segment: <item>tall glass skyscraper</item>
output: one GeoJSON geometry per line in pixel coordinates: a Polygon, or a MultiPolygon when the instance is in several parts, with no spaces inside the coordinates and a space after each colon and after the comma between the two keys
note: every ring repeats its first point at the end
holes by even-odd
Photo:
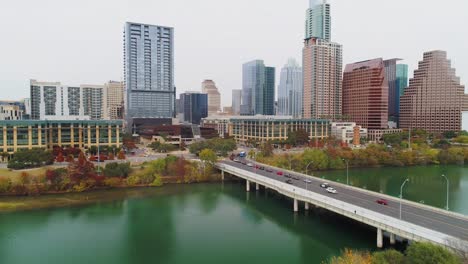
{"type": "Polygon", "coordinates": [[[312,38],[316,38],[323,39],[327,41],[331,41],[331,25],[330,4],[327,3],[326,0],[320,1],[322,0],[310,0],[310,7],[307,11],[306,16],[306,27],[305,32],[306,30],[305,38],[307,39],[312,38]]]}
{"type": "Polygon", "coordinates": [[[278,89],[278,110],[277,115],[292,116],[296,118],[300,117],[302,114],[303,83],[302,69],[294,59],[290,59],[287,64],[283,67],[281,71],[280,82],[278,89]]]}
{"type": "Polygon", "coordinates": [[[129,130],[134,120],[139,118],[146,119],[171,118],[174,116],[175,108],[174,63],[174,50],[173,46],[174,36],[174,29],[169,27],[143,24],[127,22],[125,26],[124,39],[124,58],[126,98],[125,106],[127,123],[129,130]]]}
{"type": "Polygon", "coordinates": [[[187,92],[180,95],[180,99],[183,110],[184,117],[184,121],[193,124],[197,124],[199,125],[202,118],[206,118],[208,115],[208,94],[204,93],[194,92],[187,92]]]}
{"type": "Polygon", "coordinates": [[[274,115],[275,84],[275,67],[267,67],[262,60],[256,60],[243,64],[243,83],[242,96],[241,115],[274,115]]]}
{"type": "Polygon", "coordinates": [[[396,82],[395,80],[396,86],[396,90],[397,94],[396,95],[395,104],[397,116],[397,122],[399,125],[400,107],[400,100],[401,96],[403,96],[405,90],[408,86],[408,65],[404,64],[397,64],[396,67],[396,82]]]}

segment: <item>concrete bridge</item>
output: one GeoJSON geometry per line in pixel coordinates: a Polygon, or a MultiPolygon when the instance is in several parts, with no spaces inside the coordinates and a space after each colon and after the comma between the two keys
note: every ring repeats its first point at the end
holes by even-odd
{"type": "Polygon", "coordinates": [[[309,210],[310,205],[320,207],[374,227],[377,231],[377,247],[383,247],[383,231],[390,233],[390,243],[395,244],[396,236],[412,241],[430,242],[446,247],[456,252],[468,255],[468,220],[467,216],[404,200],[378,193],[334,182],[328,182],[337,190],[337,194],[331,194],[319,186],[324,180],[306,175],[260,164],[271,171],[257,169],[231,161],[227,160],[219,162],[217,166],[222,173],[223,178],[227,174],[241,178],[246,180],[246,191],[250,192],[251,184],[258,190],[261,186],[278,192],[294,200],[293,211],[298,213],[300,204],[304,204],[304,210],[309,210]],[[291,179],[292,184],[286,183],[287,178],[277,174],[278,170],[300,179],[298,180],[291,179]],[[376,201],[382,198],[388,200],[388,205],[380,205],[376,201]],[[400,216],[400,201],[401,203],[401,219],[400,216]],[[306,183],[305,179],[311,181],[306,183]]]}

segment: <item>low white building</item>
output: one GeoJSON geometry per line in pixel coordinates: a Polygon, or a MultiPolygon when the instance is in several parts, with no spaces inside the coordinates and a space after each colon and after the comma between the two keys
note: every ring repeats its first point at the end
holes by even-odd
{"type": "Polygon", "coordinates": [[[366,128],[362,128],[361,126],[357,126],[358,125],[354,122],[333,122],[332,124],[331,131],[331,135],[340,140],[344,143],[351,144],[355,144],[354,139],[356,138],[363,139],[367,139],[368,137],[368,129],[366,128]],[[356,127],[360,130],[357,132],[358,131],[356,127]]]}
{"type": "Polygon", "coordinates": [[[0,120],[21,120],[23,115],[23,111],[21,110],[19,106],[15,105],[0,105],[0,120]]]}

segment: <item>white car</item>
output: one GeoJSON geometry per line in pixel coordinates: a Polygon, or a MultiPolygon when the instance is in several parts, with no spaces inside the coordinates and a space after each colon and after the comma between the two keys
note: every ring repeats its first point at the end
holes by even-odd
{"type": "Polygon", "coordinates": [[[239,163],[241,161],[239,159],[235,159],[232,161],[239,163]]]}
{"type": "Polygon", "coordinates": [[[320,184],[320,187],[324,188],[328,188],[329,186],[329,184],[327,183],[324,183],[320,184]]]}
{"type": "Polygon", "coordinates": [[[325,190],[329,193],[336,194],[337,192],[337,190],[331,187],[329,187],[325,190]]]}
{"type": "Polygon", "coordinates": [[[253,167],[253,164],[252,163],[248,163],[247,166],[249,167],[253,167]]]}
{"type": "Polygon", "coordinates": [[[308,179],[304,179],[304,182],[309,184],[313,182],[312,181],[308,179]]]}

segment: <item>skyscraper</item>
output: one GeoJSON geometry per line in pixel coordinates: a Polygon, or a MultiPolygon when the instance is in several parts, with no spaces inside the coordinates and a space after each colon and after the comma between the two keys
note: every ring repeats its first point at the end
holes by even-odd
{"type": "Polygon", "coordinates": [[[170,119],[174,116],[175,110],[175,94],[176,90],[174,84],[174,29],[169,27],[127,22],[125,26],[124,39],[124,59],[125,71],[126,101],[125,107],[128,130],[130,130],[135,119],[170,119]]]}
{"type": "Polygon", "coordinates": [[[310,0],[310,7],[306,13],[306,31],[305,38],[307,39],[312,38],[316,38],[323,39],[327,41],[331,41],[331,25],[330,4],[327,3],[326,0],[320,1],[322,0],[310,0]]]}
{"type": "Polygon", "coordinates": [[[124,101],[124,86],[123,82],[111,81],[105,84],[105,91],[104,89],[105,95],[104,97],[105,101],[104,103],[105,107],[105,111],[104,115],[105,119],[115,120],[116,119],[123,119],[124,101]]]}
{"type": "Polygon", "coordinates": [[[243,83],[242,96],[241,115],[274,115],[275,84],[275,68],[265,66],[263,60],[256,60],[243,64],[243,83]]]}
{"type": "Polygon", "coordinates": [[[303,118],[326,118],[335,119],[341,116],[342,106],[342,46],[337,43],[330,42],[331,34],[330,4],[325,1],[321,4],[316,1],[312,0],[309,8],[307,12],[306,23],[306,36],[303,51],[303,82],[304,90],[303,99],[303,118]]]}
{"type": "Polygon", "coordinates": [[[305,46],[303,49],[303,78],[304,82],[303,107],[303,118],[327,118],[334,119],[341,116],[342,110],[342,47],[340,44],[329,42],[325,40],[315,38],[305,39],[305,46]]]}
{"type": "Polygon", "coordinates": [[[208,96],[208,116],[216,115],[221,109],[221,99],[220,94],[217,87],[216,86],[215,82],[211,80],[206,80],[202,82],[202,92],[207,94],[208,96]]]}
{"type": "Polygon", "coordinates": [[[365,128],[372,129],[386,129],[388,126],[388,91],[389,87],[385,72],[385,62],[380,58],[346,65],[343,77],[343,115],[348,116],[350,120],[365,128]]]}
{"type": "Polygon", "coordinates": [[[400,114],[400,101],[401,97],[404,93],[404,91],[408,86],[408,65],[404,64],[397,64],[396,67],[396,88],[395,86],[396,92],[395,104],[396,110],[396,118],[397,124],[399,124],[400,114]]]}
{"type": "Polygon", "coordinates": [[[302,69],[294,59],[290,59],[286,65],[282,69],[280,79],[280,83],[278,89],[278,110],[277,115],[288,116],[292,116],[296,118],[300,117],[302,114],[303,80],[302,69]]]}
{"type": "Polygon", "coordinates": [[[197,124],[199,125],[202,118],[206,118],[208,115],[208,96],[206,93],[192,92],[187,92],[180,95],[180,100],[182,105],[184,117],[184,121],[193,124],[197,124]]]}
{"type": "Polygon", "coordinates": [[[419,62],[419,67],[414,72],[414,77],[410,80],[408,88],[406,88],[400,102],[400,128],[416,128],[423,129],[432,133],[439,133],[449,131],[461,131],[462,111],[468,111],[468,96],[465,92],[464,86],[460,84],[460,79],[456,76],[455,69],[451,68],[451,62],[447,57],[446,52],[438,50],[424,53],[423,60],[419,62]]]}
{"type": "Polygon", "coordinates": [[[83,97],[83,103],[84,115],[89,117],[94,120],[104,119],[105,107],[105,91],[104,93],[105,85],[83,85],[81,86],[83,97]]]}
{"type": "Polygon", "coordinates": [[[238,89],[233,89],[232,92],[232,110],[234,115],[238,115],[240,114],[242,99],[242,90],[238,89]]]}

